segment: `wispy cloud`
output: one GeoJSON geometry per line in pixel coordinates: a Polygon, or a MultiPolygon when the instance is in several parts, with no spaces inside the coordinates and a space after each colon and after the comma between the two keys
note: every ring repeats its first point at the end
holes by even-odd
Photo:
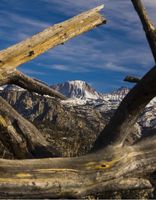
{"type": "Polygon", "coordinates": [[[38,61],[42,66],[47,67],[52,69],[56,69],[65,71],[78,72],[82,72],[95,71],[96,69],[107,70],[122,72],[129,72],[138,73],[151,65],[152,65],[152,56],[148,46],[145,49],[145,44],[140,44],[136,45],[136,43],[132,44],[128,44],[127,41],[121,41],[117,38],[112,38],[114,37],[106,35],[106,40],[99,40],[91,37],[87,36],[82,36],[76,39],[74,39],[62,46],[60,46],[50,51],[46,54],[38,59],[38,61]],[[134,63],[141,66],[138,68],[133,64],[127,66],[127,63],[134,63]],[[110,43],[111,40],[111,45],[110,43]]]}
{"type": "Polygon", "coordinates": [[[35,70],[27,69],[21,69],[22,72],[29,75],[33,76],[38,75],[43,76],[47,75],[47,73],[35,70]]]}
{"type": "MultiPolygon", "coordinates": [[[[48,59],[48,63],[51,67],[51,69],[55,69],[64,71],[79,72],[85,72],[92,71],[98,69],[115,71],[122,72],[127,72],[140,73],[151,65],[153,64],[153,59],[149,48],[146,41],[145,35],[142,29],[141,24],[135,11],[130,1],[119,0],[117,4],[113,1],[107,0],[94,0],[86,1],[80,0],[76,1],[68,0],[64,1],[52,0],[41,0],[47,4],[48,9],[53,9],[53,5],[57,11],[66,15],[69,16],[76,14],[78,12],[94,7],[103,3],[105,4],[105,10],[103,11],[107,18],[109,22],[105,26],[99,29],[94,30],[96,37],[93,37],[93,35],[89,34],[84,35],[70,41],[63,46],[58,47],[50,51],[44,56],[39,59],[46,68],[47,61],[44,61],[48,59]],[[127,63],[136,63],[131,65],[129,70],[127,63]],[[140,67],[136,70],[136,65],[140,65],[140,67]],[[57,62],[53,63],[53,60],[57,60],[57,62]],[[115,32],[116,35],[112,33],[115,32]],[[123,11],[121,14],[121,10],[123,11]]],[[[149,5],[147,0],[143,0],[146,6],[147,4],[148,10],[153,10],[153,8],[156,4],[151,1],[149,5]]]]}
{"type": "Polygon", "coordinates": [[[135,73],[138,71],[134,69],[133,69],[120,66],[118,66],[112,63],[113,62],[108,62],[107,64],[103,66],[104,68],[105,69],[109,69],[107,70],[122,72],[131,73],[135,73]]]}
{"type": "Polygon", "coordinates": [[[13,43],[18,42],[31,36],[49,26],[51,25],[47,22],[46,22],[28,17],[20,15],[15,13],[11,13],[7,11],[2,10],[1,12],[0,10],[0,32],[1,38],[3,38],[7,40],[9,44],[13,43]],[[8,31],[9,30],[11,31],[8,31]]]}

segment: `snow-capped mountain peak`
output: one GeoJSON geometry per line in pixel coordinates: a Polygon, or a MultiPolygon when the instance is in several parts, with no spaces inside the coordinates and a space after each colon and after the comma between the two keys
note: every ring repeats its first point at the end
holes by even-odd
{"type": "Polygon", "coordinates": [[[126,87],[122,87],[110,93],[104,94],[103,95],[103,99],[107,101],[107,100],[110,101],[116,101],[120,102],[126,95],[130,90],[130,89],[126,87]]]}
{"type": "Polygon", "coordinates": [[[59,84],[52,86],[51,87],[61,93],[70,98],[85,99],[98,99],[102,96],[100,94],[87,83],[85,81],[77,80],[72,81],[74,80],[70,81],[68,81],[64,83],[59,84]]]}

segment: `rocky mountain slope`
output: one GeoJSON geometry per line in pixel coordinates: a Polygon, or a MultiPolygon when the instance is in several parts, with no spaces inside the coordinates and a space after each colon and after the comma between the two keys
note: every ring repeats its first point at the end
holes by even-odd
{"type": "MultiPolygon", "coordinates": [[[[129,90],[128,88],[121,88],[111,93],[105,94],[101,94],[97,92],[93,89],[86,83],[82,81],[70,81],[53,87],[65,94],[70,98],[65,101],[59,101],[52,98],[48,96],[41,96],[34,93],[30,93],[18,87],[14,86],[8,86],[4,88],[1,88],[0,93],[15,109],[25,117],[36,125],[44,135],[51,144],[64,156],[73,156],[82,155],[86,153],[91,149],[94,142],[117,108],[122,100],[129,90]]],[[[141,129],[143,130],[151,128],[155,128],[156,120],[156,101],[154,98],[146,108],[144,112],[140,117],[140,118],[133,131],[129,139],[128,138],[129,142],[133,143],[137,138],[141,137],[141,129]]]]}
{"type": "MultiPolygon", "coordinates": [[[[83,107],[89,106],[93,107],[96,111],[100,112],[105,119],[107,119],[109,115],[115,111],[125,96],[129,91],[129,88],[123,87],[120,88],[110,93],[103,94],[97,92],[90,86],[86,83],[82,81],[76,81],[69,81],[62,84],[58,84],[57,87],[56,87],[51,86],[57,90],[57,91],[61,92],[66,96],[70,98],[66,100],[61,102],[63,104],[67,107],[74,107],[79,109],[83,109],[83,107]]],[[[154,98],[146,107],[143,114],[140,117],[139,121],[138,121],[142,129],[149,128],[155,128],[156,124],[156,98],[154,98]]]]}
{"type": "MultiPolygon", "coordinates": [[[[14,87],[8,87],[4,89],[4,90],[0,92],[3,97],[20,113],[26,118],[35,124],[51,144],[64,156],[73,156],[85,154],[87,152],[91,149],[92,145],[100,132],[105,126],[106,122],[100,113],[93,109],[88,107],[86,112],[82,111],[82,112],[77,111],[76,109],[72,107],[68,108],[64,106],[61,102],[56,100],[53,98],[46,96],[41,96],[34,93],[30,93],[22,89],[12,86],[14,87]]],[[[1,151],[0,154],[4,154],[1,151]]]]}
{"type": "Polygon", "coordinates": [[[101,97],[100,93],[99,93],[88,84],[85,82],[80,80],[76,80],[74,81],[67,81],[67,82],[55,85],[52,85],[51,87],[59,92],[63,94],[67,97],[69,98],[84,99],[97,99],[101,98],[101,97]]]}

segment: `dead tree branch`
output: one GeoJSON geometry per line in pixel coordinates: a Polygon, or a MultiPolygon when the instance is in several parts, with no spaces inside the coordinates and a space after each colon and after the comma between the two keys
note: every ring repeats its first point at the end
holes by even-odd
{"type": "MultiPolygon", "coordinates": [[[[122,145],[136,122],[139,116],[143,110],[145,106],[156,94],[155,95],[155,90],[151,91],[149,91],[153,88],[147,88],[153,85],[155,87],[155,81],[156,76],[155,72],[154,67],[142,80],[141,83],[137,80],[135,79],[138,83],[130,92],[124,99],[117,110],[115,114],[108,125],[102,132],[99,136],[94,145],[93,150],[101,148],[106,145],[110,144],[117,143],[120,145],[122,145]],[[134,101],[135,102],[136,100],[136,104],[130,103],[134,101]],[[151,74],[151,77],[149,77],[149,73],[151,74]],[[141,90],[145,91],[144,92],[143,91],[141,95],[141,90]],[[141,96],[138,95],[140,92],[141,96]],[[140,99],[142,101],[137,101],[140,99]],[[148,82],[149,80],[149,84],[148,86],[148,82]],[[152,79],[153,83],[151,81],[152,79]]],[[[134,7],[139,16],[143,26],[144,30],[155,60],[156,62],[156,30],[153,24],[149,18],[143,5],[140,0],[131,0],[134,7]]],[[[130,78],[131,80],[132,82],[132,78],[130,78]]]]}
{"type": "Polygon", "coordinates": [[[152,53],[154,57],[156,63],[156,29],[152,22],[149,18],[145,9],[141,1],[142,0],[131,0],[134,7],[142,23],[144,31],[145,31],[147,39],[151,49],[152,53]]]}
{"type": "Polygon", "coordinates": [[[42,83],[27,76],[20,72],[21,71],[14,70],[13,72],[8,74],[8,77],[6,74],[5,78],[0,80],[0,85],[10,84],[14,84],[19,86],[23,88],[28,90],[30,92],[34,92],[43,95],[48,95],[53,97],[60,98],[62,100],[68,99],[65,96],[53,89],[47,86],[42,83]]]}
{"type": "Polygon", "coordinates": [[[114,144],[123,145],[126,138],[128,136],[141,113],[142,113],[145,107],[156,95],[156,66],[155,66],[140,80],[138,84],[134,86],[126,96],[122,102],[112,118],[111,119],[108,125],[107,125],[99,136],[95,143],[93,150],[104,147],[105,146],[109,144],[114,144]]]}
{"type": "Polygon", "coordinates": [[[132,76],[126,76],[124,80],[126,82],[135,83],[139,83],[140,79],[140,78],[132,76]]]}
{"type": "MultiPolygon", "coordinates": [[[[105,18],[99,13],[103,6],[103,5],[83,13],[71,19],[59,24],[55,25],[32,37],[18,44],[8,48],[0,52],[0,85],[9,84],[15,84],[20,86],[30,91],[36,92],[40,94],[44,94],[61,98],[61,99],[65,99],[64,96],[49,88],[41,83],[30,78],[15,70],[18,66],[34,58],[43,53],[49,49],[54,47],[70,39],[99,25],[106,22],[105,18]]],[[[1,133],[1,138],[2,142],[9,150],[13,152],[15,158],[45,157],[49,157],[58,156],[58,152],[54,150],[54,148],[49,147],[49,144],[37,129],[29,122],[21,116],[4,100],[0,97],[0,113],[1,119],[0,123],[1,133]]]]}
{"type": "MultiPolygon", "coordinates": [[[[20,43],[10,47],[0,52],[0,85],[11,84],[15,84],[20,86],[30,91],[36,92],[43,95],[44,94],[61,98],[61,99],[65,99],[65,97],[57,92],[39,82],[32,79],[15,70],[18,66],[28,61],[33,59],[47,50],[65,42],[70,39],[80,34],[90,30],[106,22],[105,18],[99,13],[104,7],[103,5],[96,8],[90,10],[72,18],[62,23],[58,24],[46,29],[42,32],[20,43]]],[[[38,130],[29,122],[21,116],[2,98],[0,98],[0,128],[1,132],[0,136],[3,144],[9,151],[13,152],[15,158],[20,158],[47,157],[52,157],[60,155],[54,148],[52,148],[46,140],[38,130]]]]}
{"type": "Polygon", "coordinates": [[[102,5],[100,6],[95,8],[81,14],[70,19],[66,21],[55,25],[46,29],[42,32],[24,41],[20,43],[10,47],[0,52],[0,71],[1,73],[0,80],[5,70],[6,71],[9,71],[14,69],[18,67],[20,65],[33,59],[51,48],[63,43],[72,38],[92,29],[104,23],[106,23],[106,19],[99,13],[103,8],[104,6],[102,5]]]}

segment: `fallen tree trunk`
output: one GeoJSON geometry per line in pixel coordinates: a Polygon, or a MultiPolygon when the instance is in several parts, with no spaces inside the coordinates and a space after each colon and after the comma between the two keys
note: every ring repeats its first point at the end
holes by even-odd
{"type": "Polygon", "coordinates": [[[17,161],[7,160],[0,160],[0,172],[1,176],[0,181],[0,194],[1,198],[80,198],[95,194],[93,195],[99,194],[105,191],[113,191],[135,189],[143,189],[152,188],[151,183],[146,179],[148,174],[154,172],[156,169],[156,159],[155,155],[156,151],[155,147],[156,143],[156,137],[149,138],[139,142],[135,145],[130,147],[124,146],[126,147],[120,148],[115,146],[111,146],[104,151],[102,150],[97,153],[77,158],[66,158],[50,159],[28,160],[17,161]]]}
{"type": "Polygon", "coordinates": [[[31,160],[14,161],[4,160],[0,160],[0,166],[1,164],[0,172],[1,176],[0,181],[0,197],[5,198],[80,198],[85,196],[103,192],[104,191],[115,191],[120,190],[152,188],[149,178],[149,175],[156,170],[156,159],[155,155],[156,151],[155,147],[156,143],[156,135],[152,135],[143,139],[131,146],[121,146],[117,141],[122,141],[126,138],[127,132],[134,123],[139,113],[156,93],[156,67],[155,67],[147,73],[125,98],[117,112],[116,116],[121,117],[122,120],[117,127],[114,123],[111,132],[104,128],[107,134],[118,134],[113,145],[108,145],[96,153],[91,154],[77,158],[61,158],[55,159],[31,160]],[[126,119],[124,121],[121,114],[122,108],[123,106],[123,112],[126,119]]]}

